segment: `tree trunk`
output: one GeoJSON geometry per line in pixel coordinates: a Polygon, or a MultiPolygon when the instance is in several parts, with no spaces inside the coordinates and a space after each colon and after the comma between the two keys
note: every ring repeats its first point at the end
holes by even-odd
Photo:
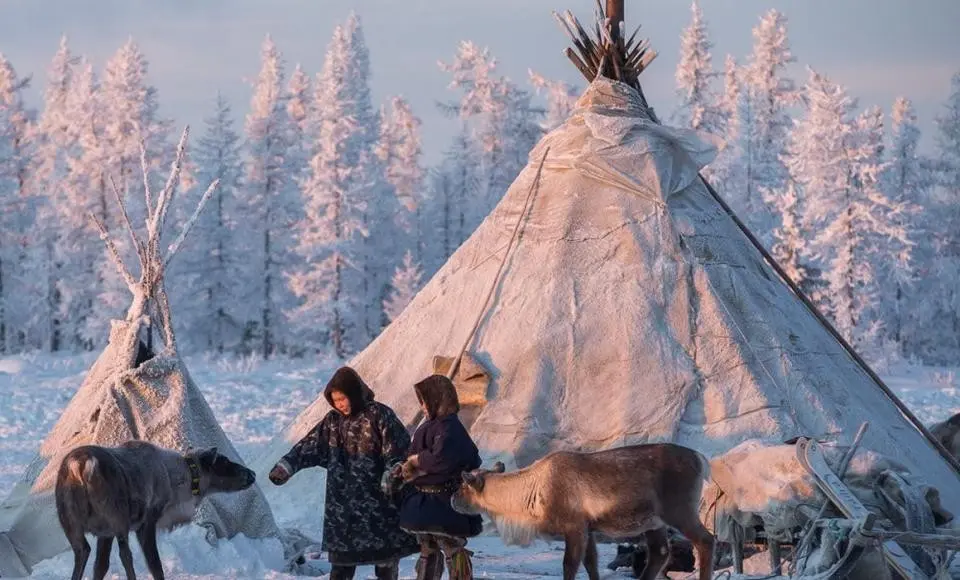
{"type": "MultiPolygon", "coordinates": [[[[333,318],[331,332],[335,355],[341,360],[346,358],[344,339],[345,332],[340,309],[340,298],[342,290],[342,256],[339,249],[336,250],[333,304],[333,318]]],[[[341,194],[342,188],[336,187],[337,194],[334,201],[335,207],[334,221],[335,237],[338,242],[342,242],[343,233],[342,228],[342,211],[343,207],[341,194]]]]}
{"type": "MultiPolygon", "coordinates": [[[[49,347],[51,352],[58,352],[62,347],[62,322],[60,316],[60,305],[62,301],[62,297],[57,284],[57,279],[61,276],[58,275],[49,277],[48,284],[48,293],[50,301],[51,327],[50,343],[49,347]]],[[[48,248],[48,258],[53,266],[54,271],[60,272],[62,268],[62,263],[54,261],[52,248],[48,248]]]]}
{"type": "MultiPolygon", "coordinates": [[[[223,240],[226,228],[223,213],[223,197],[222,188],[217,188],[217,259],[219,271],[216,287],[219,293],[211,296],[211,302],[216,309],[216,322],[214,330],[214,345],[218,353],[222,354],[224,346],[224,323],[225,313],[222,305],[224,300],[222,282],[223,278],[226,274],[226,264],[223,240]]],[[[224,171],[221,163],[220,179],[224,178],[224,171]]]]}
{"type": "Polygon", "coordinates": [[[271,323],[271,318],[270,314],[272,297],[271,294],[272,286],[271,273],[271,259],[270,252],[271,240],[269,224],[264,232],[264,250],[265,254],[264,269],[264,301],[261,315],[262,333],[262,352],[265,360],[270,357],[272,350],[272,343],[270,327],[271,323]]]}
{"type": "Polygon", "coordinates": [[[3,270],[4,264],[2,258],[0,258],[0,354],[4,354],[7,353],[7,331],[5,313],[5,300],[3,280],[3,270]]]}

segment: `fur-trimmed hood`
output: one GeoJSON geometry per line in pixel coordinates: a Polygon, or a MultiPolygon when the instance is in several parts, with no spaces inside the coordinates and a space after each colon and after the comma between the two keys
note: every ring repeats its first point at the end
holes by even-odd
{"type": "Polygon", "coordinates": [[[341,392],[350,400],[351,415],[362,411],[368,404],[374,400],[374,393],[353,368],[345,366],[337,370],[325,387],[324,396],[332,408],[333,406],[332,392],[337,391],[341,392]]]}
{"type": "Polygon", "coordinates": [[[460,406],[455,386],[448,378],[443,375],[434,374],[417,383],[414,387],[418,400],[426,406],[428,419],[435,419],[458,413],[460,406]]]}

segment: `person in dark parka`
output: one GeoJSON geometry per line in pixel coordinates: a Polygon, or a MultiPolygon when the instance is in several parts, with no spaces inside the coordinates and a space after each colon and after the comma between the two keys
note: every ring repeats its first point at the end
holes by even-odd
{"type": "Polygon", "coordinates": [[[420,541],[421,556],[417,564],[417,580],[439,580],[443,572],[443,561],[441,553],[445,554],[451,580],[469,580],[472,576],[470,552],[465,549],[467,538],[481,534],[483,521],[479,515],[467,515],[456,512],[451,506],[450,499],[461,483],[463,473],[480,467],[481,459],[477,448],[457,414],[460,408],[456,390],[452,382],[444,375],[431,375],[415,385],[415,392],[427,419],[415,432],[407,460],[400,468],[400,476],[405,483],[400,511],[400,526],[406,531],[416,534],[420,541]]]}
{"type": "Polygon", "coordinates": [[[342,367],[333,375],[323,394],[333,409],[277,463],[268,476],[272,482],[280,486],[301,469],[321,467],[327,470],[322,549],[327,551],[332,567],[330,580],[350,580],[358,565],[375,565],[377,579],[397,580],[399,559],[418,552],[417,539],[399,528],[397,507],[381,488],[382,474],[400,466],[407,454],[411,437],[392,409],[374,400],[374,393],[351,367],[342,367]]]}

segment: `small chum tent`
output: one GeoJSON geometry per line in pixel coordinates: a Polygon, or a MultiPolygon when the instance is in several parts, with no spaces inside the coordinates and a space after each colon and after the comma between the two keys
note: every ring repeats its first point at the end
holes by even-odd
{"type": "MultiPolygon", "coordinates": [[[[503,459],[509,466],[525,466],[554,449],[596,450],[640,442],[674,441],[716,457],[749,440],[776,445],[796,436],[852,436],[863,421],[871,421],[862,448],[879,450],[938,488],[944,508],[960,514],[960,479],[954,462],[798,290],[698,173],[715,156],[716,144],[708,135],[659,124],[635,78],[653,56],[644,43],[625,42],[616,25],[603,33],[621,50],[604,53],[600,43],[592,44],[569,14],[563,24],[581,39],[580,54],[568,53],[590,82],[568,119],[531,150],[529,163],[489,215],[397,317],[368,347],[348,362],[405,422],[416,423],[419,408],[411,385],[432,372],[445,372],[466,340],[465,356],[454,377],[465,403],[462,415],[486,460],[503,459]]],[[[260,475],[330,409],[320,396],[269,445],[254,467],[260,475]]],[[[319,485],[323,472],[312,470],[291,480],[292,493],[319,485]]]]}
{"type": "MultiPolygon", "coordinates": [[[[146,242],[139,237],[129,219],[119,191],[116,196],[142,270],[137,281],[125,267],[113,239],[99,222],[101,236],[134,297],[125,320],[113,320],[108,344],[87,375],[83,383],[43,443],[37,455],[10,494],[0,505],[0,577],[28,576],[36,563],[70,549],[56,515],[54,492],[57,471],[63,456],[71,449],[86,444],[113,446],[135,438],[176,450],[215,446],[234,461],[240,461],[239,455],[222,430],[198,387],[194,383],[178,354],[164,282],[164,272],[217,183],[211,184],[194,214],[165,254],[162,250],[161,237],[168,209],[178,184],[188,131],[184,131],[166,186],[155,200],[146,191],[146,242]],[[166,346],[146,361],[143,355],[151,356],[140,339],[141,328],[157,321],[166,346]]],[[[254,538],[279,535],[272,513],[257,485],[240,493],[211,495],[202,502],[194,522],[206,528],[208,542],[241,534],[254,538]]]]}

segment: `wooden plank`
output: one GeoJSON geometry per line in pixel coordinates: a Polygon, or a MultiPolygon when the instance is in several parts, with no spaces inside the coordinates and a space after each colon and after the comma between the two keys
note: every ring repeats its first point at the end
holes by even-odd
{"type": "MultiPolygon", "coordinates": [[[[797,456],[800,461],[816,479],[825,495],[849,518],[861,520],[872,514],[836,475],[829,466],[818,443],[812,440],[800,440],[797,445],[797,456]]],[[[885,558],[903,577],[913,580],[929,580],[929,578],[895,540],[887,540],[882,543],[885,558]]]]}

